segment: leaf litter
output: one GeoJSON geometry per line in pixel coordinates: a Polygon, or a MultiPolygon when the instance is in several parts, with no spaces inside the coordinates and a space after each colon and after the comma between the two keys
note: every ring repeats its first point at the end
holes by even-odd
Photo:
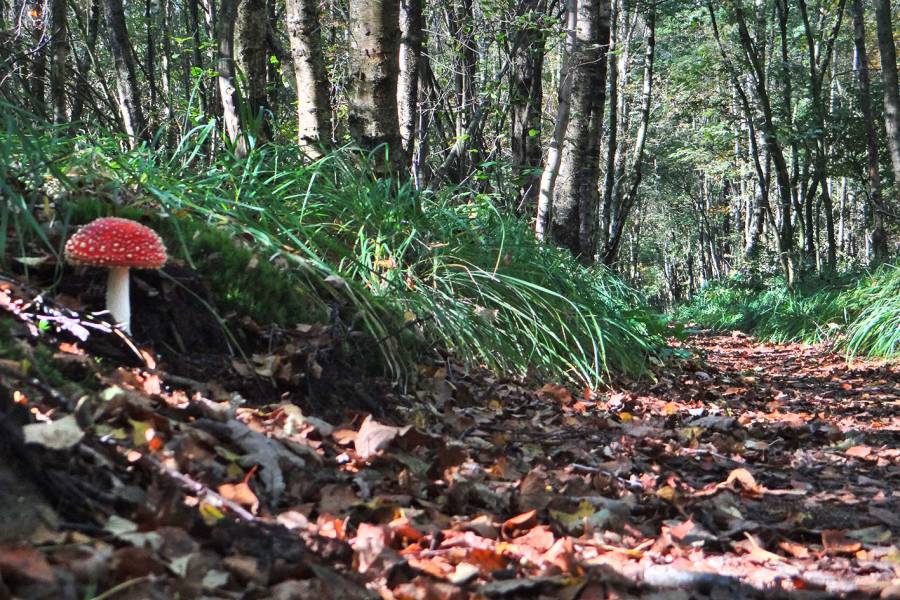
{"type": "MultiPolygon", "coordinates": [[[[361,598],[426,599],[510,598],[657,598],[898,597],[900,589],[900,377],[894,364],[846,361],[819,346],[762,344],[744,336],[700,333],[689,340],[697,358],[658,368],[651,378],[590,392],[507,380],[448,361],[420,365],[416,389],[379,395],[380,411],[311,412],[292,401],[303,386],[291,364],[312,364],[297,338],[283,356],[276,349],[218,380],[202,381],[166,373],[166,365],[118,365],[80,335],[77,311],[59,310],[68,323],[51,334],[39,333],[40,313],[58,309],[37,306],[25,291],[5,282],[0,305],[24,349],[50,345],[55,361],[91,383],[84,389],[42,381],[27,358],[1,362],[0,481],[26,481],[36,485],[0,488],[0,497],[14,519],[0,519],[0,597],[86,597],[113,589],[117,598],[361,598]],[[281,379],[282,399],[258,401],[233,383],[261,377],[281,379]],[[22,503],[45,507],[25,514],[22,503]]],[[[327,331],[312,326],[316,350],[327,344],[327,331]]],[[[390,388],[365,381],[371,391],[390,388]]]]}

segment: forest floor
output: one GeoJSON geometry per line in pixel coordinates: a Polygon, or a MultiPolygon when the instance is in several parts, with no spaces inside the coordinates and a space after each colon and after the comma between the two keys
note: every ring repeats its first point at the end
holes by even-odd
{"type": "Polygon", "coordinates": [[[315,388],[296,374],[299,356],[307,378],[323,377],[316,359],[334,332],[316,325],[282,332],[272,350],[209,380],[183,374],[177,357],[128,368],[105,356],[104,343],[117,343],[115,334],[91,328],[88,340],[75,340],[93,325],[79,313],[45,304],[15,283],[0,280],[0,320],[13,323],[12,335],[24,356],[0,359],[0,364],[0,488],[0,598],[213,598],[424,599],[505,598],[747,598],[900,597],[900,370],[895,364],[847,361],[820,346],[766,344],[742,334],[695,333],[680,345],[694,350],[694,358],[657,369],[653,376],[584,398],[556,385],[532,386],[462,369],[450,361],[419,364],[417,382],[403,395],[373,380],[332,389],[361,394],[366,400],[338,405],[314,401],[315,388]],[[41,356],[59,371],[55,377],[38,377],[35,370],[41,356]],[[260,379],[281,395],[252,393],[260,379]],[[49,317],[59,333],[38,332],[49,317]],[[93,390],[80,396],[74,380],[93,390]]]}

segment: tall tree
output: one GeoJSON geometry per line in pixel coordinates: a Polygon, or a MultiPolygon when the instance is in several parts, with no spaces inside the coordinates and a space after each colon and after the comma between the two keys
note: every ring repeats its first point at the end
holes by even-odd
{"type": "Polygon", "coordinates": [[[268,68],[267,0],[239,0],[235,30],[236,62],[246,84],[242,89],[241,95],[249,117],[253,119],[259,119],[259,128],[254,132],[260,143],[271,138],[271,128],[268,116],[267,78],[268,68]]]}
{"type": "Polygon", "coordinates": [[[565,135],[569,125],[571,109],[571,99],[573,87],[574,54],[577,47],[578,23],[578,13],[577,0],[566,0],[566,38],[560,56],[559,90],[557,96],[557,110],[554,121],[554,130],[549,142],[539,187],[537,214],[535,224],[535,235],[540,240],[546,240],[549,231],[556,187],[560,167],[565,135]]]}
{"type": "Polygon", "coordinates": [[[600,133],[604,107],[607,64],[606,57],[609,41],[610,0],[578,0],[577,9],[576,43],[573,54],[571,104],[569,123],[564,137],[558,177],[551,218],[551,234],[559,245],[568,249],[586,263],[593,261],[597,240],[596,232],[599,215],[598,185],[599,181],[600,133]]]}
{"type": "MultiPolygon", "coordinates": [[[[762,114],[759,125],[767,152],[774,165],[780,202],[779,255],[788,283],[793,286],[795,272],[793,250],[793,228],[791,216],[792,210],[793,186],[783,148],[778,136],[778,129],[772,105],[766,67],[762,55],[767,40],[754,40],[749,31],[742,0],[728,0],[727,5],[730,14],[738,29],[741,50],[750,67],[750,78],[756,102],[762,114]]],[[[709,9],[720,50],[725,58],[715,21],[714,7],[708,2],[709,9]]]]}
{"type": "Polygon", "coordinates": [[[406,163],[401,139],[397,102],[397,87],[399,64],[399,0],[350,0],[348,10],[350,26],[349,68],[352,89],[348,125],[351,134],[359,147],[370,150],[380,149],[377,157],[379,169],[385,172],[401,173],[406,163]],[[387,162],[381,159],[387,152],[387,162]]]}
{"type": "Polygon", "coordinates": [[[400,34],[398,89],[397,99],[401,138],[406,156],[411,160],[414,155],[416,141],[418,137],[419,109],[419,92],[423,58],[424,24],[422,0],[400,0],[400,34]]]}
{"type": "Polygon", "coordinates": [[[518,180],[520,210],[530,210],[537,198],[540,179],[541,145],[543,90],[543,70],[546,33],[542,21],[544,0],[523,0],[519,5],[517,21],[524,23],[518,33],[522,40],[521,49],[517,52],[511,72],[510,111],[512,167],[518,180]]]}
{"type": "Polygon", "coordinates": [[[66,65],[68,56],[67,21],[66,16],[67,4],[66,0],[51,0],[50,11],[51,41],[50,93],[52,101],[53,113],[53,120],[57,123],[64,123],[68,121],[66,92],[67,72],[66,65]]]}
{"type": "Polygon", "coordinates": [[[315,157],[320,156],[323,149],[330,145],[331,137],[331,109],[329,99],[329,87],[322,50],[321,31],[318,12],[318,3],[314,0],[286,0],[287,30],[291,48],[298,100],[297,114],[298,122],[298,144],[309,155],[315,157]]]}
{"type": "Polygon", "coordinates": [[[239,89],[236,75],[234,55],[234,31],[237,14],[237,0],[221,0],[218,12],[217,34],[218,48],[217,81],[222,105],[224,125],[229,139],[235,146],[235,154],[239,157],[245,156],[248,150],[246,142],[242,132],[239,89]]]}
{"type": "MultiPolygon", "coordinates": [[[[833,207],[827,180],[828,176],[827,153],[825,137],[826,105],[823,95],[825,77],[829,72],[835,42],[841,26],[845,0],[839,0],[835,12],[834,23],[823,49],[818,47],[817,41],[821,36],[813,32],[805,0],[797,0],[802,18],[807,41],[809,87],[815,125],[814,144],[814,178],[804,202],[807,209],[807,214],[811,214],[816,185],[819,186],[825,214],[827,243],[827,264],[829,271],[836,267],[836,243],[834,234],[833,207]]],[[[812,222],[807,218],[807,238],[811,238],[812,222]]],[[[807,254],[815,249],[807,247],[807,254]]]]}
{"type": "Polygon", "coordinates": [[[114,59],[118,94],[119,109],[124,126],[133,147],[141,141],[149,141],[149,135],[142,107],[141,91],[138,85],[136,70],[125,20],[124,10],[122,0],[105,0],[107,25],[109,30],[109,41],[111,53],[114,59]]]}
{"type": "MultiPolygon", "coordinates": [[[[91,92],[89,71],[93,62],[93,53],[92,49],[95,45],[99,32],[100,14],[102,9],[99,0],[91,0],[87,20],[86,30],[84,34],[85,43],[83,52],[76,58],[76,68],[78,79],[76,83],[74,96],[72,104],[71,118],[74,122],[81,120],[85,103],[91,92]]],[[[78,6],[73,6],[76,16],[80,13],[78,6]]],[[[78,21],[85,21],[80,16],[78,21]]]]}
{"type": "MultiPolygon", "coordinates": [[[[890,0],[873,0],[875,8],[875,17],[881,61],[883,84],[884,106],[884,118],[887,135],[888,147],[892,165],[896,190],[900,190],[900,87],[898,80],[896,49],[894,41],[892,11],[890,0]]],[[[896,193],[900,198],[900,191],[896,193]]]]}
{"type": "Polygon", "coordinates": [[[868,57],[865,42],[865,18],[861,0],[851,0],[851,10],[854,27],[854,42],[856,53],[856,67],[859,89],[859,102],[863,117],[863,129],[866,142],[866,170],[868,182],[868,198],[873,221],[872,242],[872,262],[877,265],[888,258],[887,234],[884,224],[884,208],[882,204],[882,197],[879,164],[877,131],[875,127],[875,116],[871,99],[868,57]]]}
{"type": "Polygon", "coordinates": [[[653,69],[655,57],[656,37],[656,5],[652,1],[647,9],[643,78],[639,120],[628,182],[621,194],[617,193],[618,186],[613,182],[613,194],[603,216],[604,234],[603,262],[608,265],[614,264],[617,259],[626,222],[638,196],[638,191],[643,175],[643,156],[649,127],[653,85],[653,69]]]}

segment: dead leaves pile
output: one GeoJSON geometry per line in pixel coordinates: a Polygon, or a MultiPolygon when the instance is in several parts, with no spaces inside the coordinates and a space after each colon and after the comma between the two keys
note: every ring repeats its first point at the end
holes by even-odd
{"type": "MultiPolygon", "coordinates": [[[[419,387],[407,396],[385,397],[387,417],[356,413],[337,423],[303,413],[287,394],[279,404],[259,405],[213,384],[190,390],[147,370],[91,367],[99,390],[79,399],[33,384],[24,361],[5,362],[2,403],[15,404],[33,460],[69,473],[69,495],[87,502],[95,522],[72,520],[65,505],[26,534],[0,543],[0,595],[82,597],[117,589],[115,598],[382,598],[391,599],[687,597],[700,591],[725,598],[776,597],[812,591],[891,597],[900,593],[897,374],[887,365],[850,367],[818,348],[755,346],[749,338],[698,337],[709,362],[658,373],[655,381],[613,393],[575,393],[555,385],[534,389],[452,365],[421,365],[419,387]]],[[[257,356],[253,368],[285,382],[313,365],[257,356]]]]}

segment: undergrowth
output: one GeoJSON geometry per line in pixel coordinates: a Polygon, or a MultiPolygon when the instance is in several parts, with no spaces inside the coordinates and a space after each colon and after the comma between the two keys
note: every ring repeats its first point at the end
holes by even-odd
{"type": "Polygon", "coordinates": [[[852,356],[862,355],[887,358],[900,356],[900,264],[883,266],[874,272],[850,273],[830,279],[808,278],[789,291],[783,280],[776,280],[765,284],[737,277],[707,285],[691,301],[676,310],[674,318],[719,330],[739,330],[754,334],[764,340],[778,342],[828,343],[852,356]]]}
{"type": "Polygon", "coordinates": [[[56,258],[73,225],[101,214],[140,215],[156,224],[178,257],[207,276],[216,295],[264,322],[298,323],[333,314],[336,305],[352,308],[347,328],[364,331],[371,341],[371,352],[395,375],[403,374],[421,351],[446,350],[467,363],[484,365],[510,375],[532,374],[594,387],[611,371],[636,372],[663,346],[661,320],[647,309],[641,297],[604,268],[585,268],[565,252],[538,243],[525,224],[496,210],[493,197],[467,188],[447,188],[433,194],[417,193],[410,184],[376,177],[368,157],[349,148],[310,162],[293,146],[256,148],[242,161],[224,152],[211,164],[204,151],[215,135],[215,124],[195,128],[175,151],[122,151],[114,138],[71,138],[27,123],[26,118],[8,112],[0,136],[0,191],[8,200],[0,211],[0,258],[33,254],[33,245],[56,258]]]}

